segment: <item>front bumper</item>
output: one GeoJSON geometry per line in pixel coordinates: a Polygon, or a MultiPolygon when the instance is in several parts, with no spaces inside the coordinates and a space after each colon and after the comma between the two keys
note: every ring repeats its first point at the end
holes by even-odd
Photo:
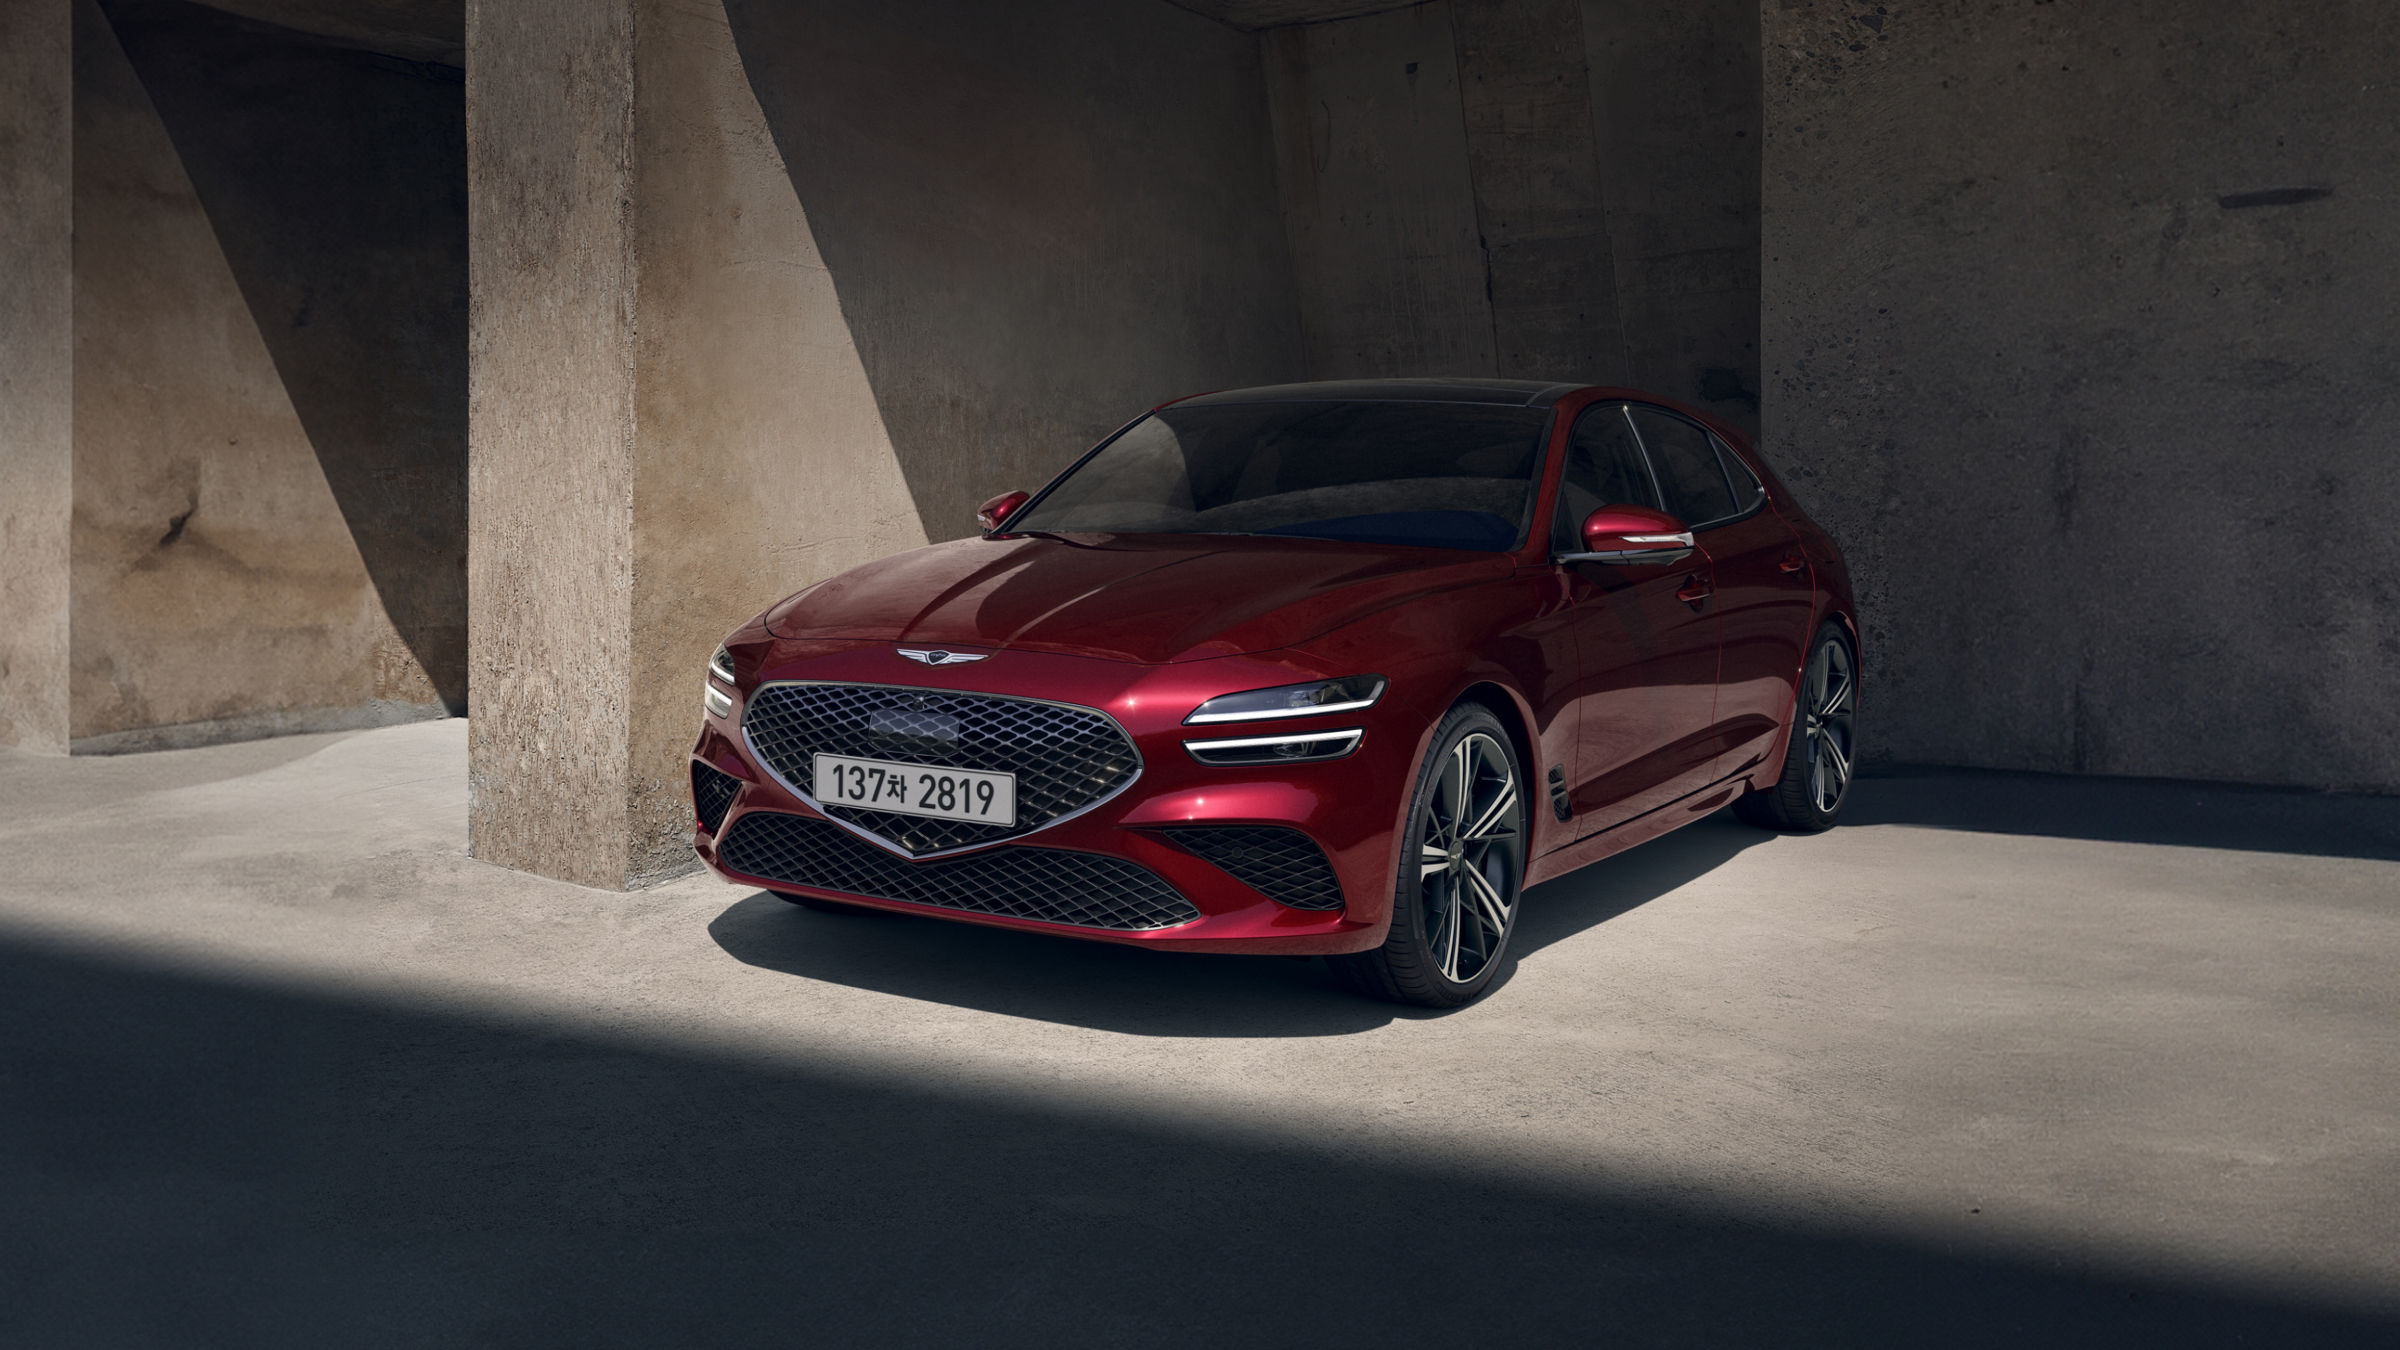
{"type": "MultiPolygon", "coordinates": [[[[1181,718],[1209,696],[1332,676],[1295,653],[1270,653],[1152,666],[1011,649],[974,664],[931,669],[900,659],[889,642],[791,642],[750,630],[728,644],[746,675],[729,713],[707,715],[692,758],[740,784],[713,830],[698,819],[692,845],[704,864],[734,883],[1000,927],[1169,949],[1270,954],[1332,954],[1370,949],[1382,942],[1389,922],[1399,826],[1427,720],[1394,691],[1363,712],[1278,720],[1257,729],[1296,733],[1356,727],[1365,732],[1356,750],[1341,760],[1225,768],[1199,764],[1182,743],[1250,732],[1251,726],[1184,727],[1181,718]],[[752,813],[773,812],[815,823],[831,820],[752,753],[739,730],[749,691],[782,680],[858,683],[1038,699],[1102,710],[1122,725],[1142,758],[1142,770],[1129,786],[1097,806],[1039,829],[948,858],[917,861],[875,844],[876,857],[811,875],[878,876],[881,895],[795,881],[792,867],[779,876],[737,870],[720,850],[752,813]],[[1052,914],[1082,914],[1073,890],[1076,858],[1093,855],[1132,864],[1173,890],[1197,917],[1137,931],[991,913],[894,897],[925,892],[910,877],[1013,849],[1027,856],[994,860],[984,873],[1039,878],[1027,884],[1059,887],[1039,909],[1052,914]],[[1321,849],[1342,892],[1339,909],[1300,909],[1281,903],[1176,841],[1175,826],[1271,826],[1297,830],[1321,849]]],[[[1085,885],[1119,885],[1124,869],[1102,862],[1085,885]]],[[[782,835],[809,838],[836,827],[829,823],[807,830],[764,821],[782,835]]],[[[761,855],[753,835],[734,851],[753,866],[761,855]]]]}

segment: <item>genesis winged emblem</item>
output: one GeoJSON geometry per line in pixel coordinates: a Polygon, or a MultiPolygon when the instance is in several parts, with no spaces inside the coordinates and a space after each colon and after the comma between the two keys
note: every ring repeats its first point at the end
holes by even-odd
{"type": "Polygon", "coordinates": [[[942,649],[921,649],[899,648],[898,653],[905,658],[930,666],[937,667],[952,664],[961,664],[985,660],[988,653],[973,653],[955,652],[942,649]]]}

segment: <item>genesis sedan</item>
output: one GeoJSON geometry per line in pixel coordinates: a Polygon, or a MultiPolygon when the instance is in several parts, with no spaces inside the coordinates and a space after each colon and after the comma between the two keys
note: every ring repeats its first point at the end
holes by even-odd
{"type": "Polygon", "coordinates": [[[1421,1006],[1452,1007],[1477,997],[1501,970],[1525,889],[1732,805],[1754,825],[1812,832],[1835,822],[1850,780],[1860,641],[1842,556],[1736,429],[1665,399],[1621,389],[1491,379],[1300,384],[1215,393],[1162,406],[1108,437],[1041,489],[987,502],[979,535],[885,557],[788,597],[728,637],[706,672],[704,724],[691,759],[696,851],[723,878],[823,910],[887,909],[1059,935],[1193,951],[1325,955],[1356,990],[1421,1006]]]}

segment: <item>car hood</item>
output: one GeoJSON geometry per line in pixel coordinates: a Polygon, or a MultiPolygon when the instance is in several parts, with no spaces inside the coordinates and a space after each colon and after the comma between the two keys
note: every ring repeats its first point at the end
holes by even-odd
{"type": "Polygon", "coordinates": [[[782,638],[888,640],[932,647],[1034,650],[1155,664],[1255,652],[1292,645],[1414,596],[1511,571],[1506,555],[1300,539],[1227,536],[1044,535],[994,539],[970,538],[901,553],[852,570],[782,602],[765,616],[769,631],[782,638]]]}

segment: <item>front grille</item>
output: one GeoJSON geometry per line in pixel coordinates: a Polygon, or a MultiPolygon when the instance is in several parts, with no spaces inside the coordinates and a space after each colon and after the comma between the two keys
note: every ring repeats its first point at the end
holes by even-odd
{"type": "Polygon", "coordinates": [[[1339,910],[1344,904],[1338,880],[1322,850],[1301,831],[1279,826],[1171,826],[1159,831],[1177,845],[1215,865],[1279,903],[1302,910],[1339,910]]]}
{"type": "Polygon", "coordinates": [[[1201,917],[1196,907],[1161,878],[1131,861],[1099,854],[1025,846],[1006,847],[951,860],[913,861],[893,856],[831,824],[789,814],[752,811],[739,820],[718,847],[719,862],[728,870],[780,883],[825,889],[863,897],[914,902],[967,912],[1118,931],[1147,931],[1177,926],[1201,917]]]}
{"type": "Polygon", "coordinates": [[[741,781],[696,760],[691,763],[691,778],[696,815],[701,826],[712,835],[718,831],[741,786],[741,781]]]}
{"type": "Polygon", "coordinates": [[[1022,835],[1107,797],[1132,781],[1142,767],[1137,751],[1115,721],[1095,710],[1014,698],[897,686],[834,684],[766,685],[751,696],[742,724],[756,753],[787,782],[807,793],[813,784],[812,755],[820,753],[1015,774],[1017,821],[1014,827],[918,817],[848,806],[825,806],[827,814],[851,823],[918,855],[1022,835]]]}

